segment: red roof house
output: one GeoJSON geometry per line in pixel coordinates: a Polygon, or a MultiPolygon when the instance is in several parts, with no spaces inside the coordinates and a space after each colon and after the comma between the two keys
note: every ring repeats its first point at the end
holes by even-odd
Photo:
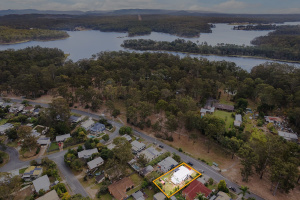
{"type": "Polygon", "coordinates": [[[188,200],[194,200],[196,197],[198,193],[202,193],[207,197],[211,194],[212,190],[209,189],[203,184],[197,180],[195,180],[191,183],[190,183],[188,187],[184,189],[182,193],[186,198],[188,200]]]}

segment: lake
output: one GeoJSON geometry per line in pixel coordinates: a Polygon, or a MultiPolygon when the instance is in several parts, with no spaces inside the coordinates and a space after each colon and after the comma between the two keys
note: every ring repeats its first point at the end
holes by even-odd
{"type": "MultiPolygon", "coordinates": [[[[70,54],[69,59],[76,61],[86,58],[90,58],[92,55],[102,51],[113,51],[126,50],[120,46],[125,39],[149,39],[161,41],[172,41],[180,37],[168,34],[153,32],[149,35],[132,37],[127,37],[127,33],[104,32],[92,30],[87,31],[67,31],[70,37],[64,40],[46,41],[33,41],[24,43],[7,45],[0,45],[0,50],[13,49],[20,49],[32,46],[38,46],[52,48],[58,48],[62,50],[67,54],[70,54]]],[[[219,43],[225,43],[241,45],[251,45],[250,41],[259,36],[267,35],[270,31],[242,31],[232,30],[233,25],[221,24],[216,24],[216,27],[212,29],[213,33],[203,33],[197,38],[184,38],[184,39],[199,43],[206,42],[211,45],[215,45],[219,43]]],[[[222,61],[222,60],[234,62],[239,66],[248,71],[250,71],[252,67],[266,62],[271,60],[235,57],[196,55],[190,55],[193,57],[203,57],[211,61],[222,61]]],[[[292,24],[290,25],[300,24],[300,22],[290,22],[284,24],[292,24]]],[[[178,53],[172,53],[181,56],[185,56],[188,54],[178,53]]],[[[295,64],[295,66],[300,66],[300,64],[295,64]]]]}

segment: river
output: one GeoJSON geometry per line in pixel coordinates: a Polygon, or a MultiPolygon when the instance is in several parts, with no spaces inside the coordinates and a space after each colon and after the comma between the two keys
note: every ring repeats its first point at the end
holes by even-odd
{"type": "MultiPolygon", "coordinates": [[[[74,61],[86,58],[90,58],[92,55],[102,51],[113,51],[126,50],[120,46],[125,39],[149,39],[161,41],[172,41],[180,37],[163,33],[153,32],[149,35],[132,37],[127,37],[127,33],[104,32],[92,30],[87,31],[67,31],[70,37],[64,40],[46,41],[34,41],[23,43],[7,45],[0,45],[0,50],[15,49],[20,49],[32,46],[37,46],[53,48],[58,48],[62,50],[67,54],[70,54],[68,58],[74,61]]],[[[212,29],[213,33],[203,33],[197,38],[189,38],[185,40],[199,43],[206,42],[211,45],[215,45],[219,43],[224,43],[242,45],[251,45],[250,43],[255,37],[267,35],[270,31],[242,31],[232,30],[233,25],[223,24],[216,24],[216,27],[212,29]]],[[[237,66],[239,66],[248,71],[250,71],[252,67],[267,62],[272,62],[272,61],[265,59],[235,57],[198,55],[190,55],[193,57],[203,57],[211,61],[220,61],[224,60],[226,61],[235,62],[237,66]]],[[[300,24],[300,22],[287,22],[291,25],[300,24]]],[[[188,54],[178,53],[171,53],[182,56],[186,56],[188,54]]],[[[293,64],[296,66],[300,67],[300,64],[293,64]]]]}

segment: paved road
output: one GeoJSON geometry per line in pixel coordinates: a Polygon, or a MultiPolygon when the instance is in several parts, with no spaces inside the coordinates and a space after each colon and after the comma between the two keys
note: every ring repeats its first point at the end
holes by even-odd
{"type": "MultiPolygon", "coordinates": [[[[201,169],[205,171],[205,173],[216,181],[225,180],[228,186],[236,187],[238,193],[240,192],[239,188],[240,186],[234,183],[212,168],[204,163],[178,151],[178,150],[171,147],[156,139],[134,129],[134,134],[150,142],[157,142],[158,145],[163,145],[164,149],[172,153],[179,155],[184,162],[191,162],[195,165],[193,167],[197,170],[201,169]]],[[[67,181],[72,189],[75,189],[76,193],[80,193],[84,196],[87,196],[87,194],[82,186],[67,166],[66,167],[63,160],[63,156],[66,152],[65,151],[52,154],[48,157],[53,160],[57,163],[59,168],[67,180],[67,181]]],[[[74,109],[70,110],[74,113],[91,117],[95,119],[99,119],[99,115],[94,114],[74,109]]],[[[108,120],[117,129],[114,133],[110,135],[110,141],[114,139],[114,138],[118,136],[118,129],[124,125],[114,121],[108,120]]],[[[247,194],[246,197],[253,197],[257,200],[264,200],[261,197],[254,194],[247,194]]],[[[37,103],[35,102],[30,102],[31,104],[36,105],[40,105],[44,107],[48,107],[48,104],[37,103]]],[[[13,102],[20,102],[23,100],[14,99],[13,102]]],[[[8,164],[0,169],[0,171],[8,165],[11,167],[10,162],[8,164]]],[[[14,161],[19,165],[20,164],[18,161],[14,161]]]]}

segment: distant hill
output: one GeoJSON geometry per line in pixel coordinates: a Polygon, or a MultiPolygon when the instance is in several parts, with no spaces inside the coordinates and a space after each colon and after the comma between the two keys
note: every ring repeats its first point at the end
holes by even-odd
{"type": "Polygon", "coordinates": [[[15,14],[20,14],[18,15],[27,14],[57,14],[78,15],[125,15],[146,14],[159,14],[180,15],[194,15],[208,13],[213,13],[215,12],[199,11],[193,11],[175,10],[171,10],[151,9],[126,9],[107,11],[85,11],[87,12],[81,11],[75,11],[77,10],[71,11],[64,11],[44,10],[26,9],[18,10],[14,10],[10,9],[8,10],[0,10],[0,16],[15,14]]]}

